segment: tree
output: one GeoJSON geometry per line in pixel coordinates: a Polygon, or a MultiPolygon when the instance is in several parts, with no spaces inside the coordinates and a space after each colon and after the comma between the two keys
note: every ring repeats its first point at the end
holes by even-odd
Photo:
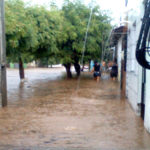
{"type": "Polygon", "coordinates": [[[59,51],[57,44],[58,39],[60,32],[61,18],[62,18],[60,13],[57,9],[57,7],[51,6],[53,8],[50,10],[48,10],[43,7],[32,7],[28,8],[28,14],[35,20],[37,28],[38,28],[37,37],[38,35],[38,45],[33,53],[34,57],[36,60],[40,60],[43,59],[48,61],[46,62],[48,62],[50,58],[56,58],[57,60],[57,55],[59,51]]]}
{"type": "Polygon", "coordinates": [[[20,78],[23,79],[24,77],[24,73],[23,62],[30,62],[33,60],[49,60],[50,57],[54,57],[58,51],[57,44],[57,40],[56,42],[58,31],[59,33],[59,19],[61,18],[58,11],[53,6],[53,10],[50,11],[43,7],[32,6],[26,7],[26,6],[23,1],[19,0],[7,0],[6,3],[6,23],[7,51],[7,55],[10,61],[15,62],[19,62],[19,66],[20,78]]]}
{"type": "Polygon", "coordinates": [[[7,0],[6,3],[5,7],[6,11],[6,40],[7,56],[8,56],[10,60],[15,62],[18,61],[19,63],[19,70],[20,78],[23,79],[24,79],[24,71],[23,62],[24,60],[29,61],[33,58],[31,55],[30,50],[36,47],[38,43],[37,38],[37,33],[38,31],[35,22],[27,13],[24,3],[20,0],[7,0]]]}
{"type": "MultiPolygon", "coordinates": [[[[64,18],[62,29],[62,33],[59,50],[61,55],[62,61],[66,69],[68,77],[72,77],[70,69],[71,68],[71,64],[74,64],[75,68],[76,71],[78,76],[80,75],[80,65],[79,65],[81,58],[83,49],[83,45],[85,37],[85,33],[86,31],[90,13],[91,11],[92,10],[80,2],[79,0],[71,2],[72,1],[66,0],[62,8],[62,10],[64,18]]],[[[90,28],[88,35],[87,43],[85,52],[85,56],[84,61],[88,61],[91,59],[100,59],[100,58],[102,51],[102,45],[105,45],[105,41],[107,40],[111,27],[109,19],[109,17],[101,12],[99,8],[99,7],[96,6],[93,10],[92,18],[90,28]]]]}
{"type": "MultiPolygon", "coordinates": [[[[58,9],[54,1],[50,4],[50,9],[43,8],[45,7],[29,6],[28,7],[20,0],[6,0],[6,27],[7,49],[7,55],[10,60],[15,62],[18,61],[19,63],[20,76],[22,80],[24,77],[24,73],[23,62],[29,62],[33,60],[42,60],[44,63],[53,61],[58,60],[64,65],[66,69],[67,75],[70,79],[72,76],[71,70],[71,66],[73,63],[78,77],[80,74],[80,67],[81,59],[83,51],[83,45],[85,38],[85,33],[87,29],[87,26],[91,9],[83,4],[80,0],[73,1],[65,0],[64,4],[62,9],[58,9]]],[[[85,63],[92,59],[100,59],[102,49],[106,44],[107,39],[111,28],[109,17],[100,11],[99,7],[94,7],[87,42],[85,53],[84,61],[85,63]]]]}

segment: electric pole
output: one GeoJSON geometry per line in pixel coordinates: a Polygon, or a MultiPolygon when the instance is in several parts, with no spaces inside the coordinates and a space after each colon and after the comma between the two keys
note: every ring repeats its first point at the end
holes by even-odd
{"type": "Polygon", "coordinates": [[[6,74],[6,47],[5,34],[5,30],[4,17],[5,19],[4,15],[5,17],[4,13],[5,15],[4,10],[4,0],[0,0],[0,90],[1,94],[2,106],[3,107],[7,106],[7,89],[6,74]]]}

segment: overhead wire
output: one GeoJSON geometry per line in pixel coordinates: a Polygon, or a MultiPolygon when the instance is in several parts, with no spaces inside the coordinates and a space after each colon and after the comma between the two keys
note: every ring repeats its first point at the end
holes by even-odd
{"type": "MultiPolygon", "coordinates": [[[[89,18],[86,31],[84,41],[82,51],[82,55],[80,63],[82,67],[84,63],[84,59],[86,47],[88,35],[89,30],[92,17],[94,5],[94,0],[91,0],[91,9],[89,18]]],[[[77,90],[78,90],[80,86],[81,76],[78,77],[77,86],[77,90]]]]}

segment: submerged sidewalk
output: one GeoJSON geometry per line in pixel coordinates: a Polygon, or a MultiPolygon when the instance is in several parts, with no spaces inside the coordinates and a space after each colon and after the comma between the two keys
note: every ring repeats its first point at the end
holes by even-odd
{"type": "MultiPolygon", "coordinates": [[[[13,149],[18,150],[25,149],[29,150],[31,149],[40,150],[44,149],[53,150],[61,150],[65,149],[70,150],[121,150],[145,150],[150,148],[150,136],[144,128],[142,119],[135,115],[127,101],[128,100],[121,99],[119,87],[118,83],[107,80],[103,80],[99,83],[94,81],[86,75],[81,80],[79,89],[77,89],[77,79],[67,80],[63,79],[44,82],[40,81],[29,87],[32,92],[31,96],[26,95],[26,90],[22,89],[22,94],[19,101],[12,102],[6,109],[0,109],[0,149],[13,149]]],[[[8,100],[11,101],[11,95],[8,100]]],[[[23,87],[28,85],[22,85],[23,87]]]]}

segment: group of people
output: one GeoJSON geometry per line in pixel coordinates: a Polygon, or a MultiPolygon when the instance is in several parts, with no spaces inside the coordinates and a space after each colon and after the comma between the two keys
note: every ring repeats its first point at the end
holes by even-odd
{"type": "Polygon", "coordinates": [[[110,62],[106,65],[105,61],[104,63],[103,61],[101,65],[97,62],[99,61],[95,61],[94,64],[93,68],[91,72],[93,73],[94,79],[98,82],[99,82],[102,72],[105,76],[105,74],[108,70],[110,74],[110,78],[111,76],[112,80],[116,80],[118,75],[118,69],[117,60],[116,59],[112,62],[110,62]]]}

